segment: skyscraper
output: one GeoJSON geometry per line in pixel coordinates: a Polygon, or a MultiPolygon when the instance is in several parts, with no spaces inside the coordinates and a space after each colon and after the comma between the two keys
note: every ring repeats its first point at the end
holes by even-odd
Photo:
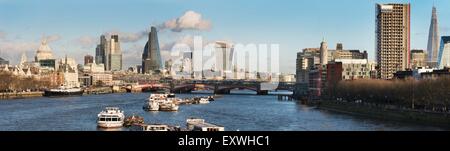
{"type": "Polygon", "coordinates": [[[438,67],[442,69],[442,68],[446,67],[450,67],[450,36],[442,36],[441,38],[441,42],[438,57],[438,67]]]}
{"type": "Polygon", "coordinates": [[[428,44],[427,49],[428,57],[427,61],[431,63],[432,66],[436,65],[438,55],[439,43],[438,23],[437,20],[436,7],[435,9],[434,5],[432,9],[432,14],[430,26],[429,31],[428,44]]]}
{"type": "Polygon", "coordinates": [[[107,71],[117,71],[122,70],[122,56],[119,39],[118,35],[111,35],[111,39],[107,39],[105,35],[101,35],[100,39],[100,43],[101,44],[97,45],[96,51],[96,55],[95,59],[97,64],[104,64],[106,72],[107,71]]]}
{"type": "Polygon", "coordinates": [[[157,33],[156,28],[152,26],[149,35],[149,39],[146,44],[142,55],[142,69],[143,69],[142,73],[157,73],[164,69],[164,67],[161,56],[157,33]]]}
{"type": "Polygon", "coordinates": [[[100,38],[100,44],[97,45],[96,49],[95,60],[97,64],[106,64],[106,63],[105,59],[106,61],[105,54],[106,48],[104,48],[108,45],[106,43],[107,41],[104,35],[101,35],[100,38]]]}
{"type": "Polygon", "coordinates": [[[410,65],[410,4],[392,4],[376,4],[376,54],[377,63],[379,67],[378,77],[382,79],[389,79],[393,78],[393,73],[399,71],[406,70],[410,65]]]}
{"type": "Polygon", "coordinates": [[[320,45],[320,64],[322,65],[326,65],[328,62],[328,48],[327,43],[323,40],[320,45]]]}
{"type": "Polygon", "coordinates": [[[110,61],[106,64],[108,65],[108,69],[112,71],[118,71],[122,70],[122,55],[120,46],[119,39],[118,35],[112,35],[110,41],[110,49],[108,57],[110,57],[106,60],[110,61]]]}

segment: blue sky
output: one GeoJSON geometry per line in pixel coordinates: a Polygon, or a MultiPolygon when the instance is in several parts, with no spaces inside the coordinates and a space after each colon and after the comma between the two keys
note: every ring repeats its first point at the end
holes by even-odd
{"type": "MultiPolygon", "coordinates": [[[[82,63],[82,59],[85,54],[94,55],[96,41],[102,33],[113,31],[119,31],[123,33],[138,33],[147,29],[152,25],[159,25],[167,21],[181,16],[187,11],[193,11],[202,15],[203,19],[211,22],[211,28],[207,30],[185,30],[181,32],[173,32],[169,30],[164,30],[159,33],[161,45],[173,43],[186,36],[199,35],[208,40],[227,40],[237,43],[264,43],[280,45],[281,68],[281,72],[294,73],[296,53],[306,47],[318,47],[323,37],[333,49],[338,41],[344,44],[344,48],[368,50],[370,59],[374,59],[374,47],[375,3],[386,3],[390,2],[411,3],[412,7],[411,15],[411,42],[412,48],[426,49],[431,13],[433,2],[437,8],[440,30],[440,35],[449,35],[450,29],[450,1],[446,0],[349,0],[298,0],[286,1],[264,0],[125,0],[79,0],[75,1],[63,0],[0,0],[0,56],[8,59],[15,64],[21,53],[25,51],[29,58],[32,58],[40,40],[44,36],[53,36],[54,40],[49,43],[57,57],[62,57],[66,54],[77,59],[78,63],[82,63]],[[79,44],[82,38],[85,43],[79,44]]],[[[124,54],[124,68],[139,63],[140,56],[147,37],[145,37],[122,43],[122,50],[124,54]]]]}

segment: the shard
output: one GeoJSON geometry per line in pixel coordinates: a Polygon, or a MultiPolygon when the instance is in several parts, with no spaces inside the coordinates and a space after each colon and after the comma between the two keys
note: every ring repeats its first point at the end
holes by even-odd
{"type": "Polygon", "coordinates": [[[436,67],[438,55],[439,46],[440,40],[439,41],[438,24],[436,10],[436,9],[433,5],[432,11],[432,15],[431,22],[429,30],[428,44],[427,49],[428,61],[432,67],[436,67]]]}
{"type": "Polygon", "coordinates": [[[142,73],[158,73],[162,70],[164,69],[160,52],[160,49],[158,40],[157,31],[155,27],[151,27],[151,30],[149,34],[149,38],[144,48],[144,49],[142,57],[142,73]]]}

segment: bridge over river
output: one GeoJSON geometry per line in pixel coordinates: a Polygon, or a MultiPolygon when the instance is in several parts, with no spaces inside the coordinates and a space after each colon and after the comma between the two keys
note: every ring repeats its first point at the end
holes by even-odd
{"type": "Polygon", "coordinates": [[[230,94],[230,91],[234,89],[245,90],[250,90],[255,91],[257,95],[267,95],[269,91],[274,90],[283,90],[294,91],[295,82],[277,82],[255,81],[231,80],[222,81],[214,80],[185,80],[181,81],[175,80],[173,81],[159,82],[132,84],[122,87],[130,91],[148,91],[165,90],[169,90],[173,93],[189,93],[193,91],[200,90],[212,90],[216,94],[230,94]]]}

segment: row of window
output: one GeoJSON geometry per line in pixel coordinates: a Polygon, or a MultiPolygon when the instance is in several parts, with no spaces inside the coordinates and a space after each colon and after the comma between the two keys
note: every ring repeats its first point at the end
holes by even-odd
{"type": "Polygon", "coordinates": [[[121,118],[99,118],[99,121],[121,121],[121,118]]]}

